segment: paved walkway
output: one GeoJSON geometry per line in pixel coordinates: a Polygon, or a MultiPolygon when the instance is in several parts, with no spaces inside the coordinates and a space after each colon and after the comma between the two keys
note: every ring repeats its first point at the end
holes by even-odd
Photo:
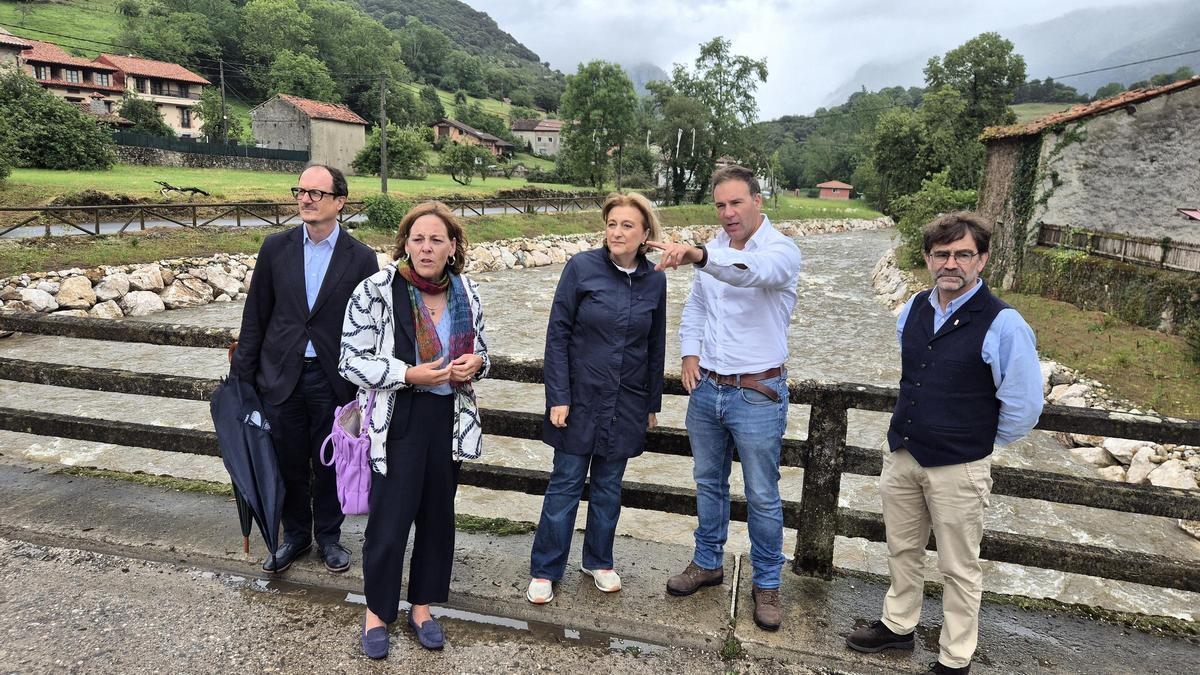
{"type": "MultiPolygon", "coordinates": [[[[27,673],[67,669],[130,671],[296,670],[315,662],[318,672],[373,669],[358,653],[355,638],[362,611],[360,557],[364,517],[349,518],[342,538],[356,556],[350,573],[329,575],[314,556],[295,565],[279,580],[271,581],[259,571],[262,543],[253,541],[250,556],[243,555],[234,506],[229,498],[143,486],[124,481],[69,475],[58,466],[0,458],[0,597],[5,602],[6,626],[0,630],[0,662],[27,673]]],[[[578,571],[577,551],[551,605],[536,608],[524,600],[531,535],[499,536],[458,532],[447,627],[450,646],[442,656],[423,655],[399,627],[393,629],[393,648],[409,665],[455,671],[662,672],[920,672],[936,657],[940,604],[929,598],[915,654],[859,655],[844,648],[843,638],[855,625],[875,618],[887,583],[878,578],[839,577],[831,583],[784,574],[785,626],[777,633],[765,633],[752,625],[747,560],[726,559],[726,583],[682,599],[664,593],[664,580],[688,561],[688,548],[621,537],[616,544],[624,588],[619,594],[603,595],[578,571]]],[[[1146,673],[1148,659],[1159,672],[1195,672],[1198,641],[1158,637],[1082,618],[989,604],[983,608],[983,632],[973,673],[1146,673]]]]}

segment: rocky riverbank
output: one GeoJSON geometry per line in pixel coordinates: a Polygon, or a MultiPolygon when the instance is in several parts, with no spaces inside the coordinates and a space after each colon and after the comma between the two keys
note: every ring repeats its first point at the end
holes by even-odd
{"type": "MultiPolygon", "coordinates": [[[[1078,459],[1095,467],[1098,475],[1104,479],[1135,484],[1144,484],[1192,490],[1200,489],[1200,447],[1155,443],[1074,433],[1055,433],[1056,437],[1078,459]]],[[[1158,415],[1153,409],[1141,408],[1130,402],[1112,398],[1104,384],[1084,377],[1078,372],[1053,361],[1043,360],[1041,366],[1045,399],[1048,404],[1122,412],[1134,415],[1158,415]]],[[[872,270],[872,281],[878,299],[897,315],[910,296],[922,289],[915,275],[898,267],[894,251],[888,251],[872,270]]],[[[1200,521],[1179,521],[1180,527],[1200,540],[1200,521]]]]}
{"type": "MultiPolygon", "coordinates": [[[[27,273],[0,280],[0,311],[28,312],[104,318],[145,315],[166,310],[242,299],[250,287],[256,255],[218,254],[210,257],[170,259],[142,265],[108,266],[27,273]]],[[[600,245],[604,233],[513,239],[475,244],[470,249],[467,273],[538,267],[563,263],[573,255],[600,245]]],[[[783,221],[774,225],[789,237],[892,227],[890,218],[872,219],[783,221]]],[[[664,240],[698,243],[711,239],[717,232],[717,226],[671,228],[664,232],[664,240]]],[[[379,253],[381,266],[391,259],[382,249],[379,253]]]]}

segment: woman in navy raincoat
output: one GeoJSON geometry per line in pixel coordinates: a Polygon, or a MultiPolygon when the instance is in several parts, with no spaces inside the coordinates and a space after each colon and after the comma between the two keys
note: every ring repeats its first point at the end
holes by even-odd
{"type": "Polygon", "coordinates": [[[627,460],[643,452],[646,431],[656,425],[656,414],[661,408],[665,347],[666,279],[645,257],[647,239],[658,240],[659,226],[651,204],[642,194],[613,194],[608,196],[602,209],[606,227],[605,246],[572,256],[560,277],[547,329],[544,375],[547,409],[542,440],[554,448],[553,468],[531,554],[531,580],[526,599],[542,605],[553,598],[553,583],[563,576],[584,483],[590,472],[589,504],[581,567],[603,592],[620,591],[620,578],[614,570],[613,545],[620,508],[621,483],[627,460]]]}

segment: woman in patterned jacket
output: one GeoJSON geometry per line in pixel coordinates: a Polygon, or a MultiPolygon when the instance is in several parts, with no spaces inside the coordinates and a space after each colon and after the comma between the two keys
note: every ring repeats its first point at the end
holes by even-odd
{"type": "Polygon", "coordinates": [[[371,479],[368,522],[363,547],[363,576],[367,607],[362,634],[363,649],[372,658],[386,658],[389,643],[387,626],[397,618],[404,556],[410,527],[415,523],[416,532],[409,570],[408,600],[412,606],[407,622],[425,649],[442,649],[444,638],[441,626],[430,615],[429,604],[447,601],[452,566],[455,530],[454,503],[460,461],[479,458],[482,436],[471,382],[484,376],[490,366],[477,285],[462,274],[468,243],[463,229],[444,203],[428,201],[410,210],[400,223],[396,246],[397,261],[362,282],[347,305],[338,370],[346,380],[361,387],[357,398],[364,411],[369,392],[376,393],[375,406],[369,420],[371,479]]]}

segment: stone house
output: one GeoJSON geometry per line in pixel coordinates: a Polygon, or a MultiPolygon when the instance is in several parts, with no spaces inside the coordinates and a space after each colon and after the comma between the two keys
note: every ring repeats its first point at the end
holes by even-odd
{"type": "Polygon", "coordinates": [[[443,118],[433,125],[435,141],[446,142],[454,142],[462,144],[479,145],[489,150],[494,157],[511,156],[515,146],[510,143],[491,134],[477,130],[470,126],[450,118],[443,118]]]}
{"type": "Polygon", "coordinates": [[[815,186],[819,191],[818,198],[823,199],[849,200],[853,186],[836,180],[831,180],[819,184],[815,186]]]}
{"type": "Polygon", "coordinates": [[[997,223],[991,247],[991,275],[1005,288],[1013,287],[1027,248],[1036,244],[1043,225],[1099,232],[1115,238],[1136,238],[1142,242],[1166,239],[1200,245],[1200,227],[1180,215],[1180,207],[1195,207],[1200,175],[1200,76],[1159,87],[1130,91],[1021,124],[986,129],[980,137],[987,147],[987,162],[977,209],[997,223]]]}
{"type": "Polygon", "coordinates": [[[312,100],[280,93],[249,111],[252,122],[252,132],[260,147],[308,151],[310,164],[325,164],[339,169],[348,174],[353,173],[351,163],[366,143],[366,130],[371,124],[344,105],[312,100]]]}
{"type": "Polygon", "coordinates": [[[207,79],[178,64],[139,57],[102,54],[95,59],[96,63],[111,66],[117,70],[115,81],[124,91],[142,98],[151,100],[166,123],[180,138],[194,138],[200,136],[200,121],[192,110],[198,105],[204,87],[211,84],[207,79]]]}
{"type": "Polygon", "coordinates": [[[540,120],[514,120],[510,127],[512,133],[525,142],[533,154],[543,156],[555,156],[560,149],[563,123],[561,120],[544,119],[540,120]]]}
{"type": "Polygon", "coordinates": [[[21,68],[41,85],[56,95],[74,104],[84,103],[95,109],[102,108],[105,113],[117,112],[122,101],[123,87],[116,82],[119,72],[114,66],[72,56],[55,44],[36,40],[26,40],[31,46],[20,53],[21,68]]]}
{"type": "Polygon", "coordinates": [[[23,51],[28,49],[32,49],[33,45],[30,42],[14,36],[2,27],[0,27],[0,68],[5,68],[18,67],[20,64],[20,56],[23,51]]]}

